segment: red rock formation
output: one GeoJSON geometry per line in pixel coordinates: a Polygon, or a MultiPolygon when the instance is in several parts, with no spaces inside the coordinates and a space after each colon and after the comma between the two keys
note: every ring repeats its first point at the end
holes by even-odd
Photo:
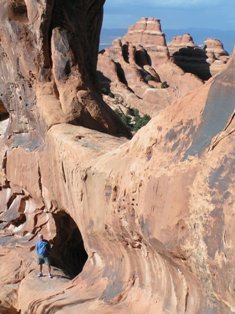
{"type": "Polygon", "coordinates": [[[231,274],[234,266],[234,220],[231,206],[234,196],[234,128],[233,102],[235,85],[232,80],[235,66],[235,57],[224,72],[204,86],[160,113],[128,143],[120,146],[122,140],[94,131],[66,124],[54,125],[48,133],[44,150],[29,153],[21,148],[6,151],[1,144],[1,155],[5,165],[1,176],[2,188],[0,193],[3,212],[1,216],[1,304],[2,308],[20,309],[22,313],[42,313],[46,310],[55,312],[86,313],[164,313],[168,310],[172,313],[207,313],[213,311],[223,314],[232,313],[234,306],[233,290],[226,287],[233,287],[234,279],[231,274]],[[60,237],[66,229],[57,215],[63,210],[71,216],[81,231],[88,255],[88,260],[81,275],[70,282],[60,277],[58,272],[51,286],[47,278],[35,279],[35,264],[30,250],[34,244],[34,232],[44,232],[49,238],[60,237]],[[222,115],[220,106],[225,106],[222,115]]]}
{"type": "Polygon", "coordinates": [[[167,45],[169,50],[170,56],[171,56],[176,52],[182,48],[189,47],[196,47],[195,43],[194,43],[193,39],[189,33],[185,33],[187,34],[175,36],[171,42],[167,45]]]}
{"type": "Polygon", "coordinates": [[[167,47],[166,42],[165,35],[162,31],[160,21],[159,19],[151,18],[142,18],[142,19],[135,24],[135,25],[130,27],[126,35],[122,38],[123,43],[128,42],[136,46],[141,45],[144,47],[151,58],[152,64],[154,67],[158,64],[168,60],[169,56],[167,47]]]}
{"type": "Polygon", "coordinates": [[[226,63],[227,63],[229,58],[229,54],[224,49],[223,45],[220,40],[215,39],[211,38],[208,38],[204,43],[204,47],[207,57],[207,61],[210,65],[210,70],[212,75],[214,75],[219,72],[224,68],[226,63]]]}
{"type": "MultiPolygon", "coordinates": [[[[156,67],[152,66],[152,59],[147,48],[140,45],[135,46],[129,42],[125,44],[125,36],[123,40],[114,40],[112,47],[106,49],[99,54],[98,61],[98,71],[100,84],[103,91],[107,94],[111,93],[122,99],[121,103],[118,101],[118,106],[123,105],[127,107],[134,107],[139,109],[141,113],[146,113],[152,116],[156,114],[161,109],[171,104],[175,99],[183,96],[194,89],[202,85],[202,81],[190,74],[185,74],[181,69],[171,62],[164,62],[156,67]],[[167,82],[168,88],[164,88],[163,82],[167,82]]],[[[116,101],[106,97],[106,101],[115,107],[116,101]]]]}
{"type": "MultiPolygon", "coordinates": [[[[6,139],[0,138],[0,292],[0,312],[29,314],[40,313],[118,313],[154,314],[159,313],[217,313],[226,314],[233,313],[235,307],[234,290],[234,262],[235,258],[234,217],[234,127],[235,53],[225,70],[195,91],[161,111],[149,124],[138,132],[131,141],[79,126],[58,122],[45,132],[45,144],[34,150],[25,149],[27,138],[22,137],[15,148],[8,147],[6,139]],[[54,279],[36,277],[36,265],[33,251],[36,237],[39,232],[54,242],[53,252],[56,265],[65,271],[84,269],[71,282],[60,270],[54,269],[54,279]],[[85,265],[86,255],[83,247],[89,255],[85,265]]],[[[19,117],[24,117],[24,108],[17,106],[19,117]]],[[[90,9],[98,3],[89,1],[90,9]]],[[[11,115],[13,126],[17,116],[11,115]]],[[[87,30],[85,22],[81,28],[87,30]]],[[[52,71],[58,72],[55,66],[52,71]]]]}
{"type": "Polygon", "coordinates": [[[102,19],[103,1],[99,0],[94,6],[92,0],[86,1],[86,3],[79,2],[76,7],[72,0],[62,4],[62,0],[54,1],[44,0],[39,3],[20,0],[9,1],[3,0],[1,6],[0,17],[1,21],[0,30],[0,69],[1,73],[0,80],[0,97],[10,115],[9,137],[14,141],[23,136],[28,137],[28,141],[32,147],[39,145],[44,132],[56,123],[69,122],[86,126],[111,133],[118,133],[120,124],[108,106],[104,104],[100,96],[97,92],[95,77],[100,28],[102,19]]]}

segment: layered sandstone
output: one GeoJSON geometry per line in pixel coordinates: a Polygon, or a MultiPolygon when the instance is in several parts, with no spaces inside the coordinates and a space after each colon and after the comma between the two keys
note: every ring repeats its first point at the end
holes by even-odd
{"type": "Polygon", "coordinates": [[[143,18],[134,25],[130,27],[127,33],[122,40],[124,42],[128,42],[136,46],[140,45],[144,47],[149,55],[152,61],[152,65],[155,66],[160,63],[167,61],[169,57],[168,49],[166,43],[165,34],[162,32],[161,27],[160,20],[155,18],[143,18]]]}
{"type": "MultiPolygon", "coordinates": [[[[84,127],[61,122],[58,116],[57,123],[41,133],[44,144],[28,149],[27,137],[22,136],[15,147],[8,145],[7,137],[0,136],[0,290],[0,313],[19,313],[24,314],[47,313],[69,314],[120,313],[126,314],[185,313],[233,313],[235,308],[234,287],[235,240],[234,235],[234,143],[235,53],[224,71],[196,90],[162,110],[142,129],[130,141],[84,127]],[[36,265],[33,250],[38,233],[43,233],[47,239],[53,242],[53,279],[36,277],[36,265]]],[[[16,103],[17,115],[10,114],[11,126],[25,117],[24,107],[16,103]]],[[[96,9],[97,1],[85,1],[82,17],[87,20],[85,12],[96,9]]],[[[128,70],[139,69],[130,55],[128,70]]],[[[87,23],[80,24],[82,32],[87,30],[87,23]]],[[[85,59],[84,67],[89,67],[89,59],[85,59]]],[[[59,72],[58,62],[53,70],[59,72]]],[[[132,84],[132,71],[128,81],[132,84]]],[[[91,97],[90,107],[95,108],[91,97]]],[[[34,132],[34,128],[29,128],[28,132],[34,132]]],[[[135,47],[128,47],[133,53],[135,47]]],[[[171,73],[170,67],[164,73],[171,73]]],[[[7,127],[0,122],[2,129],[7,127]]]]}

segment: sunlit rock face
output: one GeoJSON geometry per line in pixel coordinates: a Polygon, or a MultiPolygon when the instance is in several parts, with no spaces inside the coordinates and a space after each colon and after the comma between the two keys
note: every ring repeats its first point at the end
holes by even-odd
{"type": "Polygon", "coordinates": [[[225,50],[221,41],[217,39],[209,38],[208,39],[204,41],[204,47],[207,57],[207,61],[210,65],[210,70],[212,75],[214,75],[225,68],[226,64],[227,63],[229,59],[229,55],[227,51],[225,50]]]}
{"type": "MultiPolygon", "coordinates": [[[[32,314],[37,313],[97,313],[151,313],[220,313],[225,314],[234,312],[234,262],[235,258],[234,217],[234,142],[235,56],[232,57],[225,70],[199,88],[160,112],[129,141],[91,129],[66,123],[57,123],[42,133],[44,144],[34,149],[27,149],[27,137],[22,137],[16,148],[8,145],[8,137],[0,136],[0,209],[0,312],[32,314]],[[36,277],[37,266],[35,261],[34,246],[38,233],[43,233],[45,237],[53,242],[53,279],[36,277]]],[[[98,0],[81,3],[86,8],[94,8],[98,0]]],[[[14,126],[16,116],[12,114],[11,119],[14,126]]],[[[19,108],[19,118],[25,112],[19,108]]]]}
{"type": "Polygon", "coordinates": [[[160,20],[155,18],[143,18],[134,25],[130,27],[127,33],[123,38],[123,42],[129,42],[135,45],[141,45],[145,47],[152,61],[153,66],[154,66],[165,61],[169,59],[169,54],[168,49],[166,43],[165,35],[162,31],[161,27],[160,20]]]}

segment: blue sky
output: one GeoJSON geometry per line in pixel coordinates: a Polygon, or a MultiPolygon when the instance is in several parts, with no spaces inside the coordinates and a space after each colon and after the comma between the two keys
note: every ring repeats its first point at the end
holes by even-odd
{"type": "Polygon", "coordinates": [[[235,40],[235,0],[106,0],[105,7],[105,11],[103,27],[106,28],[126,28],[134,23],[142,17],[155,17],[161,19],[161,24],[163,29],[200,28],[227,30],[234,31],[234,42],[235,40]]]}

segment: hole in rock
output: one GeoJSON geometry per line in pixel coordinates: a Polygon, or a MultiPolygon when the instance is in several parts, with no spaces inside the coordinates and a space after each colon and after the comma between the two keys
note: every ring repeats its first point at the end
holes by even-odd
{"type": "MultiPolygon", "coordinates": [[[[6,109],[2,100],[1,99],[0,97],[0,121],[1,121],[5,120],[9,118],[9,114],[6,109]]],[[[0,96],[3,96],[2,93],[0,96]]]]}
{"type": "Polygon", "coordinates": [[[63,272],[71,278],[73,278],[79,274],[82,270],[87,260],[88,256],[84,247],[82,236],[76,224],[72,218],[68,214],[63,211],[61,211],[52,215],[55,221],[56,229],[56,236],[53,240],[53,247],[51,251],[52,265],[53,265],[63,270],[63,272]]]}
{"type": "Polygon", "coordinates": [[[27,7],[24,0],[12,0],[10,6],[9,18],[13,20],[14,20],[22,22],[26,22],[28,21],[27,8],[27,7]]]}
{"type": "Polygon", "coordinates": [[[18,227],[26,222],[26,215],[24,214],[20,214],[20,216],[16,219],[11,222],[15,227],[18,227]]]}
{"type": "Polygon", "coordinates": [[[0,122],[8,119],[9,118],[9,114],[6,112],[1,112],[0,110],[0,122]]]}
{"type": "Polygon", "coordinates": [[[173,54],[173,58],[176,64],[187,73],[191,73],[197,76],[203,80],[207,80],[211,77],[210,70],[210,66],[208,62],[207,61],[207,56],[205,51],[201,49],[197,48],[189,47],[185,47],[187,48],[182,48],[178,51],[177,51],[173,54]]]}
{"type": "Polygon", "coordinates": [[[6,131],[9,121],[9,114],[6,109],[0,97],[0,138],[3,137],[6,131]]]}

